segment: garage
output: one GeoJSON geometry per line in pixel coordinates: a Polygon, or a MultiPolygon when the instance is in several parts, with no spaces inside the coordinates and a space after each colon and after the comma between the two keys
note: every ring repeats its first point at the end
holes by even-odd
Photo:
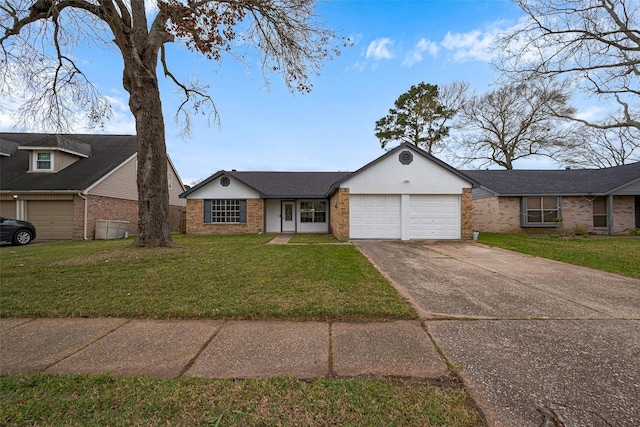
{"type": "Polygon", "coordinates": [[[74,226],[73,219],[73,201],[51,200],[44,201],[36,200],[29,200],[27,206],[27,218],[29,222],[33,223],[36,228],[37,235],[37,239],[50,240],[71,240],[73,237],[73,230],[74,226]]]}
{"type": "Polygon", "coordinates": [[[350,232],[351,238],[360,239],[401,239],[401,197],[397,195],[351,195],[349,208],[351,229],[350,232]]]}
{"type": "Polygon", "coordinates": [[[350,237],[354,239],[460,239],[461,235],[460,206],[460,197],[456,195],[350,195],[350,237]]]}
{"type": "Polygon", "coordinates": [[[15,219],[16,217],[16,202],[13,200],[1,200],[0,203],[0,216],[7,218],[15,219]]]}
{"type": "Polygon", "coordinates": [[[461,235],[460,206],[460,198],[456,195],[411,195],[409,199],[409,214],[408,219],[409,239],[460,239],[461,235]]]}

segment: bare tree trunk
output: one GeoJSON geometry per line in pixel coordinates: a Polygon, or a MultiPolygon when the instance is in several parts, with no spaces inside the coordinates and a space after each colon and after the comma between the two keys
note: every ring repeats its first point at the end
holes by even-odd
{"type": "Polygon", "coordinates": [[[124,79],[124,86],[130,94],[129,105],[135,118],[138,149],[137,164],[138,212],[138,234],[133,245],[141,247],[157,247],[176,246],[171,237],[169,221],[169,200],[167,170],[167,160],[164,121],[160,95],[155,67],[156,61],[151,57],[148,66],[144,67],[129,66],[125,64],[124,79]]]}

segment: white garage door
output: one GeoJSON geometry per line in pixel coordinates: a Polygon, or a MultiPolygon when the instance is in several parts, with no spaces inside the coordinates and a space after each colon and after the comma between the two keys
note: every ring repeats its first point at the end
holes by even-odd
{"type": "Polygon", "coordinates": [[[455,195],[411,195],[409,201],[409,222],[408,226],[410,239],[461,239],[460,203],[459,197],[455,195]]]}
{"type": "Polygon", "coordinates": [[[401,198],[397,195],[350,195],[350,237],[357,239],[375,238],[380,239],[399,239],[401,236],[401,198]]]}
{"type": "Polygon", "coordinates": [[[73,238],[73,232],[74,228],[73,219],[73,201],[28,201],[27,208],[27,213],[28,221],[32,222],[36,228],[37,239],[49,240],[69,240],[73,238]]]}

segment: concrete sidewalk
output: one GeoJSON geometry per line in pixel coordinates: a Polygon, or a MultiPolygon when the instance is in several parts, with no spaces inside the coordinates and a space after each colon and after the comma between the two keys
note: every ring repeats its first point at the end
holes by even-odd
{"type": "Polygon", "coordinates": [[[287,375],[302,379],[348,377],[375,375],[440,379],[448,375],[447,365],[436,351],[433,343],[419,321],[396,321],[380,323],[348,323],[265,321],[183,320],[161,320],[106,318],[90,319],[65,318],[61,319],[0,319],[0,373],[54,373],[99,374],[110,373],[117,376],[144,375],[159,378],[194,377],[211,378],[263,378],[287,375]]]}

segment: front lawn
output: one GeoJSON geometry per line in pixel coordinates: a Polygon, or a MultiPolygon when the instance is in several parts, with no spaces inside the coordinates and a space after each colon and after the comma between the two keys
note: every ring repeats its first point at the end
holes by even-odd
{"type": "Polygon", "coordinates": [[[482,232],[479,236],[479,242],[489,245],[537,256],[601,270],[640,278],[640,238],[626,237],[605,237],[573,238],[538,236],[514,234],[499,234],[482,232]]]}
{"type": "Polygon", "coordinates": [[[0,425],[26,426],[39,425],[92,425],[115,426],[148,425],[197,426],[263,426],[268,425],[297,426],[361,425],[366,426],[391,425],[416,426],[477,426],[484,425],[481,417],[469,400],[464,390],[458,386],[435,387],[424,383],[399,380],[365,378],[357,379],[301,381],[287,377],[264,380],[249,380],[241,381],[188,379],[160,380],[142,377],[130,378],[114,378],[109,376],[37,375],[24,375],[8,376],[0,375],[0,425]]]}
{"type": "Polygon", "coordinates": [[[6,246],[0,250],[1,265],[0,280],[0,317],[82,317],[273,319],[319,320],[369,320],[414,318],[415,314],[353,245],[265,245],[273,236],[257,235],[225,236],[191,236],[175,235],[175,240],[181,248],[143,249],[130,247],[131,240],[110,240],[52,243],[15,248],[6,246]]]}

